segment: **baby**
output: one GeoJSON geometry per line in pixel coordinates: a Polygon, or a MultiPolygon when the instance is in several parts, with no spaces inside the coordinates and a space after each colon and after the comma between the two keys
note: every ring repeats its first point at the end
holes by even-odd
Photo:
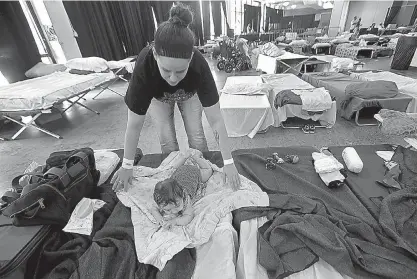
{"type": "Polygon", "coordinates": [[[184,226],[190,223],[194,217],[194,213],[192,205],[204,196],[206,184],[213,172],[211,165],[206,161],[204,159],[193,156],[191,159],[194,165],[182,165],[185,161],[180,164],[170,178],[164,180],[157,183],[154,190],[154,197],[157,207],[153,208],[152,213],[159,225],[169,230],[173,225],[184,226]]]}

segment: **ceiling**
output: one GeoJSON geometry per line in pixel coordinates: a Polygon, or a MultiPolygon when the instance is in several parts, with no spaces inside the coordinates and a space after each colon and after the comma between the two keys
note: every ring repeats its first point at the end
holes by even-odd
{"type": "Polygon", "coordinates": [[[334,0],[262,0],[262,2],[266,3],[268,6],[279,9],[304,9],[308,8],[311,9],[315,9],[319,10],[323,9],[323,3],[328,2],[334,2],[334,0]],[[320,7],[319,2],[321,2],[321,6],[320,7]],[[294,7],[293,5],[295,5],[295,8],[294,7]]]}

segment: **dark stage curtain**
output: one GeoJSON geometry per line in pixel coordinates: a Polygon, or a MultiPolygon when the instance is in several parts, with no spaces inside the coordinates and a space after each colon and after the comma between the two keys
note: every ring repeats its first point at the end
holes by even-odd
{"type": "Polygon", "coordinates": [[[221,5],[219,1],[211,1],[212,13],[213,20],[214,26],[214,30],[215,36],[220,36],[222,32],[221,23],[221,5]]]}
{"type": "Polygon", "coordinates": [[[10,84],[19,81],[26,79],[24,73],[36,64],[41,61],[40,55],[26,18],[18,1],[0,1],[0,70],[10,84]]]}
{"type": "Polygon", "coordinates": [[[269,30],[269,23],[273,24],[275,23],[279,23],[282,17],[282,10],[278,10],[273,8],[267,7],[266,8],[265,26],[265,32],[268,32],[269,30]]]}
{"type": "Polygon", "coordinates": [[[191,9],[194,15],[194,18],[192,24],[190,24],[190,29],[194,32],[196,39],[196,45],[204,45],[203,38],[202,22],[201,18],[200,7],[200,2],[198,1],[183,1],[184,4],[188,5],[191,9]]]}
{"type": "Polygon", "coordinates": [[[169,19],[169,12],[171,8],[173,5],[173,1],[150,1],[150,3],[154,10],[156,19],[158,24],[169,19]]]}
{"type": "Polygon", "coordinates": [[[261,7],[257,7],[245,4],[244,7],[244,29],[242,29],[246,32],[247,27],[249,23],[251,24],[252,28],[255,32],[259,32],[259,28],[261,17],[261,7]]]}
{"type": "Polygon", "coordinates": [[[72,24],[78,35],[77,39],[81,52],[84,57],[95,56],[101,57],[107,60],[118,60],[126,58],[128,56],[137,55],[147,43],[153,41],[155,29],[151,7],[149,1],[64,1],[64,5],[72,24]]]}
{"type": "Polygon", "coordinates": [[[394,18],[396,17],[400,10],[402,5],[403,1],[394,1],[392,7],[389,9],[388,14],[384,22],[384,26],[386,27],[389,24],[393,23],[394,18]]]}
{"type": "Polygon", "coordinates": [[[149,43],[153,41],[155,30],[154,20],[150,3],[147,1],[115,1],[111,3],[118,12],[117,15],[120,16],[113,19],[116,24],[116,28],[119,34],[125,47],[126,56],[131,56],[136,55],[149,43]]]}
{"type": "Polygon", "coordinates": [[[126,58],[126,54],[124,50],[121,33],[119,33],[120,28],[115,25],[119,24],[123,24],[122,16],[120,10],[110,1],[63,1],[64,5],[73,27],[78,34],[77,41],[81,52],[84,57],[98,56],[108,60],[118,60],[126,58]]]}
{"type": "Polygon", "coordinates": [[[202,1],[202,5],[203,21],[203,29],[204,39],[207,40],[211,38],[210,29],[210,19],[211,21],[210,14],[210,2],[208,1],[202,1]]]}

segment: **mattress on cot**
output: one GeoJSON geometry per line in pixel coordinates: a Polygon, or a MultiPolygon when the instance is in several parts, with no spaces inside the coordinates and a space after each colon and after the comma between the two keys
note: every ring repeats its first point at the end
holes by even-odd
{"type": "Polygon", "coordinates": [[[0,112],[21,112],[38,111],[48,109],[54,105],[77,95],[88,90],[90,90],[106,82],[115,78],[114,72],[104,73],[96,73],[85,75],[81,75],[71,74],[67,72],[57,72],[46,76],[27,80],[0,87],[0,112]]]}
{"type": "Polygon", "coordinates": [[[355,59],[357,58],[359,54],[364,54],[366,53],[369,58],[373,58],[376,57],[377,53],[377,48],[373,48],[369,46],[355,46],[343,44],[337,46],[335,51],[335,55],[339,57],[355,59]]]}
{"type": "Polygon", "coordinates": [[[346,95],[345,91],[347,86],[354,83],[361,83],[362,81],[341,73],[327,72],[329,73],[308,73],[303,75],[301,78],[316,87],[323,87],[327,89],[332,97],[336,98],[337,109],[341,111],[341,115],[349,120],[354,113],[359,111],[363,108],[376,106],[383,108],[400,111],[405,111],[412,98],[407,95],[400,93],[395,97],[393,98],[364,99],[359,97],[353,97],[347,106],[342,111],[341,106],[341,102],[345,100],[346,95]]]}
{"type": "MultiPolygon", "coordinates": [[[[252,138],[260,131],[264,130],[273,124],[273,119],[272,110],[267,95],[239,95],[222,93],[220,97],[220,107],[228,134],[231,137],[236,137],[247,136],[252,138]]],[[[243,84],[247,83],[254,84],[263,84],[262,80],[260,76],[236,76],[232,77],[228,77],[226,81],[225,87],[229,87],[235,84],[243,84]]]]}
{"type": "MultiPolygon", "coordinates": [[[[230,214],[222,218],[208,242],[200,246],[195,248],[196,260],[192,278],[205,279],[217,278],[232,279],[236,279],[235,265],[238,247],[238,236],[236,231],[232,225],[232,215],[230,214]]],[[[139,163],[140,165],[153,168],[157,168],[168,155],[169,154],[148,154],[143,156],[139,163]]],[[[210,151],[203,153],[204,158],[216,165],[222,168],[223,160],[220,151],[210,151]]],[[[194,264],[181,262],[182,252],[170,260],[181,270],[181,264],[194,264]]],[[[123,157],[123,149],[113,151],[122,159],[123,157]]],[[[179,278],[172,274],[166,274],[168,278],[179,278]]]]}
{"type": "Polygon", "coordinates": [[[399,90],[399,92],[406,94],[414,98],[409,104],[406,111],[412,113],[417,113],[417,80],[415,79],[403,76],[393,73],[385,71],[378,72],[374,72],[370,71],[371,72],[353,73],[349,74],[353,77],[363,81],[369,81],[382,80],[391,81],[396,83],[399,90]]]}
{"type": "Polygon", "coordinates": [[[282,122],[286,121],[289,117],[295,117],[303,119],[310,119],[314,121],[319,121],[322,126],[330,127],[334,125],[336,121],[336,110],[337,112],[336,102],[333,102],[331,109],[319,114],[309,115],[303,112],[301,105],[295,103],[293,104],[287,104],[276,109],[274,106],[275,99],[280,92],[284,90],[301,89],[311,89],[315,88],[314,86],[292,74],[272,74],[268,75],[261,75],[264,82],[270,84],[272,88],[269,98],[274,118],[274,126],[277,127],[281,126],[282,122]]]}
{"type": "MultiPolygon", "coordinates": [[[[347,184],[337,189],[330,189],[321,181],[312,164],[312,152],[319,152],[313,147],[292,147],[280,148],[274,147],[233,151],[236,166],[240,174],[256,182],[273,199],[280,202],[276,207],[290,210],[277,210],[268,214],[262,209],[239,209],[234,212],[234,225],[240,229],[241,241],[237,267],[238,272],[244,272],[248,277],[241,276],[237,278],[269,278],[264,276],[265,268],[257,264],[263,262],[263,266],[268,265],[269,274],[281,279],[293,272],[292,268],[301,269],[307,267],[304,271],[292,274],[294,276],[307,272],[310,261],[306,262],[308,252],[302,249],[303,243],[310,248],[319,261],[312,266],[316,267],[322,263],[323,270],[332,271],[326,263],[330,264],[345,276],[331,272],[302,277],[288,277],[292,278],[310,278],[331,279],[348,278],[346,275],[356,278],[414,277],[417,264],[411,255],[404,249],[398,249],[404,238],[412,239],[414,235],[411,224],[415,221],[415,216],[399,221],[405,231],[391,227],[397,226],[384,219],[401,215],[403,202],[407,201],[407,196],[402,196],[408,189],[396,191],[383,186],[378,183],[386,173],[385,161],[377,155],[375,151],[394,151],[390,145],[372,145],[368,146],[354,146],[364,164],[362,172],[358,174],[347,173],[347,184]],[[299,164],[282,164],[271,170],[265,169],[265,159],[275,152],[282,155],[293,154],[299,157],[299,164]],[[270,221],[258,231],[257,227],[262,224],[260,219],[265,214],[270,221]],[[344,225],[334,227],[334,234],[324,228],[330,223],[344,225]],[[328,223],[324,210],[337,217],[328,223]],[[256,224],[244,227],[239,221],[245,219],[256,224]],[[350,253],[352,247],[357,248],[357,243],[361,243],[361,251],[357,253],[350,253]],[[398,199],[395,204],[387,200],[381,203],[382,198],[398,199]],[[324,205],[327,209],[319,210],[315,203],[324,205]],[[376,231],[383,232],[376,237],[368,237],[376,231]],[[394,233],[397,237],[394,244],[391,237],[394,233]],[[381,229],[390,223],[390,230],[381,229]],[[391,261],[395,252],[397,261],[391,261]],[[349,238],[350,232],[356,236],[349,238]],[[314,199],[314,205],[308,202],[314,199]],[[270,249],[266,248],[266,244],[270,244],[270,249]],[[387,205],[392,211],[387,212],[387,205]],[[323,235],[329,236],[320,240],[323,235]],[[384,246],[385,241],[390,244],[384,246]],[[338,231],[340,227],[344,232],[338,231]],[[380,208],[384,208],[383,214],[380,208]],[[243,255],[245,259],[239,259],[243,255]],[[392,273],[394,269],[398,273],[392,273]]],[[[401,169],[407,170],[403,163],[407,161],[408,166],[413,166],[412,154],[403,155],[399,147],[397,159],[409,158],[395,161],[401,164],[401,169]]],[[[343,163],[342,152],[345,147],[340,146],[328,148],[339,161],[343,163]]]]}

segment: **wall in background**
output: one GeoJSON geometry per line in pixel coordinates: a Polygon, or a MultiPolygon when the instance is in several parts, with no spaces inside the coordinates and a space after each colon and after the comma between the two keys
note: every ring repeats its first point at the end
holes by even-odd
{"type": "Polygon", "coordinates": [[[67,60],[82,57],[78,44],[74,36],[73,29],[63,4],[61,0],[56,0],[52,1],[44,1],[45,8],[46,8],[59,42],[62,48],[64,53],[67,60]]]}
{"type": "Polygon", "coordinates": [[[349,10],[350,2],[349,0],[346,0],[342,1],[335,1],[330,20],[328,34],[331,38],[339,34],[338,33],[345,30],[346,22],[349,10]]]}
{"type": "Polygon", "coordinates": [[[415,6],[417,5],[415,2],[417,2],[417,1],[409,1],[404,3],[403,4],[403,5],[395,18],[394,17],[393,23],[396,23],[398,27],[399,26],[408,26],[413,24],[414,22],[414,20],[412,20],[412,16],[414,11],[415,6]]]}
{"type": "Polygon", "coordinates": [[[393,1],[351,1],[349,5],[349,10],[344,30],[347,31],[350,27],[350,23],[353,19],[354,15],[355,16],[362,18],[362,27],[369,27],[372,23],[376,23],[376,25],[384,21],[387,14],[388,9],[392,6],[393,1]]]}
{"type": "Polygon", "coordinates": [[[305,8],[300,8],[302,9],[284,10],[284,15],[285,17],[290,16],[304,15],[317,14],[327,13],[331,13],[332,9],[323,9],[305,8]]]}

